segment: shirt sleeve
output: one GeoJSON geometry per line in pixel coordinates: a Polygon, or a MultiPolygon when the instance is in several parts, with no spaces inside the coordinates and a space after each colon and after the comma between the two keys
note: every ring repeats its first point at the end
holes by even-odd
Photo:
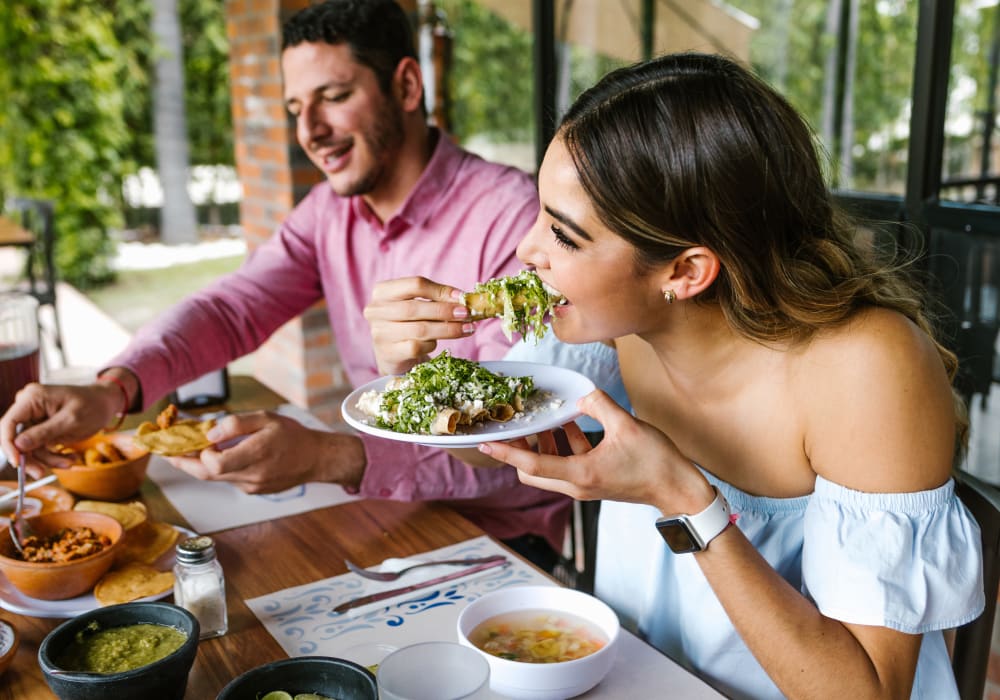
{"type": "Polygon", "coordinates": [[[933,490],[909,493],[866,493],[852,490],[819,477],[804,518],[803,583],[806,592],[824,615],[844,622],[885,627],[912,634],[959,626],[977,618],[984,608],[980,526],[955,494],[953,479],[933,490]]]}
{"type": "Polygon", "coordinates": [[[323,297],[316,258],[317,212],[311,198],[317,193],[315,189],[292,213],[273,236],[249,255],[239,270],[221,278],[167,310],[137,332],[127,347],[107,364],[127,368],[139,378],[142,390],[142,410],[146,409],[179,385],[197,378],[257,349],[274,331],[323,297]]]}

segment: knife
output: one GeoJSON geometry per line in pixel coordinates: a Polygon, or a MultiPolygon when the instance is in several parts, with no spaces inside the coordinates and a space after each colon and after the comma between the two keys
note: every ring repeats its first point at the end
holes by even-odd
{"type": "Polygon", "coordinates": [[[398,596],[420,589],[426,588],[492,568],[509,566],[509,560],[505,557],[500,559],[468,568],[432,579],[406,586],[375,593],[356,598],[337,605],[332,611],[335,614],[341,614],[351,609],[381,600],[398,596]]]}

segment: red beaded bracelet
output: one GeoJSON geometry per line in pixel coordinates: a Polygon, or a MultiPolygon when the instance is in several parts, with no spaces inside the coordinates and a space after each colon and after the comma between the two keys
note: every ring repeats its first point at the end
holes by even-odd
{"type": "Polygon", "coordinates": [[[110,381],[117,385],[121,392],[123,401],[122,410],[117,413],[117,421],[112,427],[104,428],[104,432],[115,432],[120,428],[128,412],[130,404],[127,389],[122,381],[115,377],[107,375],[102,375],[97,377],[97,381],[110,381]]]}

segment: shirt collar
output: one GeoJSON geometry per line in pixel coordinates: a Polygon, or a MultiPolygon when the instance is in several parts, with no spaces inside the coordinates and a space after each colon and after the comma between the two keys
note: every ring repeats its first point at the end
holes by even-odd
{"type": "Polygon", "coordinates": [[[450,137],[434,127],[431,127],[432,137],[436,142],[431,158],[414,187],[396,214],[380,225],[377,218],[360,195],[353,197],[352,205],[356,214],[378,229],[387,237],[393,237],[406,231],[411,227],[425,223],[437,208],[457,171],[459,163],[465,155],[464,151],[453,142],[450,137]]]}

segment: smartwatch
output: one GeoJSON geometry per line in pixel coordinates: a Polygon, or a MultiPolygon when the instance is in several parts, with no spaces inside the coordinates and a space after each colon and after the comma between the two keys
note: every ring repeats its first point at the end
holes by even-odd
{"type": "Polygon", "coordinates": [[[708,507],[696,515],[687,515],[683,514],[666,516],[657,519],[656,527],[670,549],[676,554],[700,552],[706,549],[710,541],[722,532],[730,523],[731,509],[725,498],[717,488],[712,486],[717,496],[708,507]]]}

